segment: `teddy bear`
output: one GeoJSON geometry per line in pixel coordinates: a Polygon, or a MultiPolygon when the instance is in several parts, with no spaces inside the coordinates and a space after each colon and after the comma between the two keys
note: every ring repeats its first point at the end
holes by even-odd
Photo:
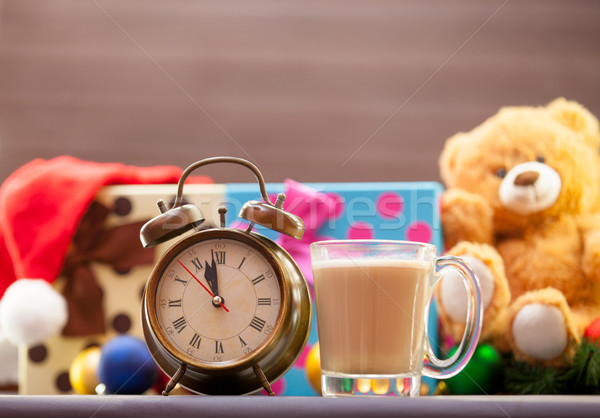
{"type": "MultiPolygon", "coordinates": [[[[446,186],[442,199],[442,223],[445,247],[449,255],[463,257],[479,277],[484,308],[481,341],[488,341],[501,352],[514,354],[516,359],[536,364],[559,365],[566,362],[592,320],[600,316],[600,134],[598,118],[577,102],[559,98],[544,106],[536,107],[524,106],[506,107],[470,131],[458,133],[447,139],[439,159],[441,177],[446,186]]],[[[460,339],[464,328],[467,300],[464,287],[457,276],[449,275],[443,279],[436,294],[442,326],[449,336],[460,339]]]]}

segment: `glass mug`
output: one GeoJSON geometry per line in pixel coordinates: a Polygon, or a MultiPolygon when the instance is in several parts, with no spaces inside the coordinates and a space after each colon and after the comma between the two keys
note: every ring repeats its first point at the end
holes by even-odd
{"type": "Polygon", "coordinates": [[[311,243],[311,256],[315,290],[317,322],[319,339],[323,396],[397,396],[412,397],[420,395],[421,375],[441,379],[451,377],[461,371],[472,356],[479,338],[483,308],[478,280],[467,264],[457,257],[436,257],[435,245],[414,242],[377,240],[334,240],[311,243]],[[463,278],[469,293],[465,332],[457,352],[447,360],[440,360],[433,352],[427,333],[427,318],[433,289],[447,270],[457,270],[463,278]]]}

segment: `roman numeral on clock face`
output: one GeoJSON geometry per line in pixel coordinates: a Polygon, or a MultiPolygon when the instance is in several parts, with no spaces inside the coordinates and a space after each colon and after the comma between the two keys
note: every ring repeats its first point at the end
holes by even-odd
{"type": "Polygon", "coordinates": [[[169,299],[169,303],[168,306],[171,307],[180,307],[182,306],[182,302],[181,299],[175,300],[173,300],[169,299]]]}
{"type": "Polygon", "coordinates": [[[197,349],[199,349],[200,348],[201,338],[198,334],[194,333],[193,337],[192,338],[188,344],[197,349]]]}
{"type": "Polygon", "coordinates": [[[198,257],[197,257],[193,259],[192,258],[192,262],[196,269],[196,273],[202,270],[203,268],[202,262],[200,261],[198,257]]]}
{"type": "Polygon", "coordinates": [[[262,281],[265,280],[265,276],[262,274],[252,280],[252,282],[255,286],[256,285],[262,281]]]}
{"type": "Polygon", "coordinates": [[[174,321],[173,324],[178,333],[182,333],[180,332],[187,326],[185,318],[182,316],[174,321]]]}
{"type": "Polygon", "coordinates": [[[241,346],[242,347],[247,346],[247,343],[240,337],[242,336],[238,336],[241,346]]]}
{"type": "Polygon", "coordinates": [[[226,252],[224,251],[215,251],[214,254],[216,263],[219,264],[225,264],[225,260],[226,252]]]}
{"type": "Polygon", "coordinates": [[[258,306],[270,306],[272,303],[270,296],[269,298],[258,298],[257,301],[258,306]]]}
{"type": "Polygon", "coordinates": [[[245,261],[246,261],[246,257],[243,257],[243,258],[240,263],[237,269],[240,270],[245,261]]]}
{"type": "Polygon", "coordinates": [[[262,319],[255,316],[250,323],[250,327],[251,327],[255,329],[260,332],[261,332],[264,327],[266,323],[266,321],[262,319]]]}
{"type": "Polygon", "coordinates": [[[215,342],[215,352],[216,354],[220,354],[224,353],[223,345],[221,341],[217,340],[215,342]]]}
{"type": "Polygon", "coordinates": [[[185,285],[187,285],[187,281],[183,280],[180,278],[178,277],[180,276],[175,276],[174,279],[174,281],[180,282],[185,285]]]}

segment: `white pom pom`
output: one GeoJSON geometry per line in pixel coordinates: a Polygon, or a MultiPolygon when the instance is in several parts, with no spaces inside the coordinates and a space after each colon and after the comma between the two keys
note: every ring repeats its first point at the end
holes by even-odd
{"type": "Polygon", "coordinates": [[[15,344],[22,344],[31,345],[40,343],[50,337],[58,334],[66,324],[68,312],[66,302],[62,295],[55,291],[49,283],[40,279],[21,279],[9,286],[4,295],[0,307],[0,328],[9,341],[15,344]]]}
{"type": "Polygon", "coordinates": [[[0,329],[0,386],[17,385],[18,383],[18,350],[17,346],[8,341],[8,340],[0,329]]]}
{"type": "Polygon", "coordinates": [[[567,346],[568,340],[568,335],[564,316],[560,309],[556,307],[539,303],[527,304],[518,312],[513,321],[512,328],[513,338],[518,349],[532,357],[541,360],[549,360],[558,356],[563,353],[567,346]]]}

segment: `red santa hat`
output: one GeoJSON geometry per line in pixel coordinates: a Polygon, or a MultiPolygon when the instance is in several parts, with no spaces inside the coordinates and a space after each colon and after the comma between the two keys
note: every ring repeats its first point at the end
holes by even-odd
{"type": "Polygon", "coordinates": [[[177,182],[182,171],[177,167],[169,166],[139,167],[129,166],[118,163],[100,163],[83,161],[65,156],[49,160],[34,160],[14,172],[0,187],[0,339],[7,338],[13,343],[34,344],[60,332],[66,321],[66,306],[63,297],[53,290],[51,285],[59,275],[70,244],[81,219],[100,188],[107,185],[124,184],[156,184],[177,182]]]}

